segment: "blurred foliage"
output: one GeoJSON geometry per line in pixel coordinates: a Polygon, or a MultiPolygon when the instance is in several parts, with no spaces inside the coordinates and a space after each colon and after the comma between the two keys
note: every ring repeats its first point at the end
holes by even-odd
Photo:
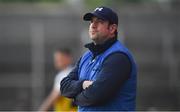
{"type": "Polygon", "coordinates": [[[139,3],[149,1],[155,1],[153,0],[83,0],[86,2],[84,2],[87,7],[89,8],[93,8],[94,10],[95,7],[102,6],[109,6],[120,5],[126,3],[139,3]]]}
{"type": "Polygon", "coordinates": [[[6,3],[17,2],[30,2],[28,3],[35,2],[62,2],[64,0],[0,0],[0,2],[6,3]]]}
{"type": "MultiPolygon", "coordinates": [[[[119,4],[124,3],[138,3],[144,1],[142,2],[151,1],[158,1],[156,0],[81,0],[82,2],[85,1],[85,4],[91,7],[94,7],[102,5],[109,5],[113,3],[121,3],[119,4]]],[[[65,1],[67,0],[0,0],[0,2],[60,2],[65,1]]]]}
{"type": "Polygon", "coordinates": [[[109,4],[110,2],[109,1],[111,0],[107,1],[109,0],[85,0],[84,2],[87,7],[88,8],[92,8],[93,9],[100,6],[105,6],[109,4]]]}
{"type": "MultiPolygon", "coordinates": [[[[77,0],[77,3],[78,2],[82,2],[81,6],[83,4],[88,9],[93,9],[100,6],[116,6],[123,5],[128,3],[132,4],[133,2],[133,4],[144,3],[154,3],[152,2],[156,3],[162,1],[160,2],[173,1],[180,1],[180,0],[77,0]]],[[[19,2],[17,3],[21,2],[19,3],[23,2],[28,3],[38,3],[42,2],[51,3],[66,3],[67,1],[70,2],[75,3],[76,1],[76,0],[0,0],[0,3],[14,3],[19,2]]]]}

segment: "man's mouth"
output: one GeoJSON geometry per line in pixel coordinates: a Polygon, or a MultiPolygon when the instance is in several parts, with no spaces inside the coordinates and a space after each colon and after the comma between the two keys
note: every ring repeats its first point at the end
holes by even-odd
{"type": "Polygon", "coordinates": [[[97,33],[97,31],[90,31],[92,34],[97,33]]]}

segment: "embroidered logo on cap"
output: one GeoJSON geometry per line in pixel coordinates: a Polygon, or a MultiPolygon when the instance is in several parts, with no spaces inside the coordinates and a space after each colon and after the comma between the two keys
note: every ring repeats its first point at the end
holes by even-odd
{"type": "Polygon", "coordinates": [[[98,11],[96,10],[101,11],[102,11],[103,8],[97,8],[93,11],[98,11]]]}

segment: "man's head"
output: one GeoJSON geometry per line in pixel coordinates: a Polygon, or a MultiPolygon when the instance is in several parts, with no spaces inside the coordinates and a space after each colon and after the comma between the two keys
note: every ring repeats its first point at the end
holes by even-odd
{"type": "Polygon", "coordinates": [[[100,44],[109,39],[110,38],[115,38],[113,37],[117,38],[117,33],[118,21],[118,17],[116,13],[109,8],[105,7],[98,7],[100,8],[96,8],[93,12],[89,13],[86,13],[83,18],[86,21],[90,21],[89,32],[90,37],[96,44],[100,44]]]}
{"type": "Polygon", "coordinates": [[[54,64],[56,69],[58,70],[62,70],[69,66],[70,64],[71,66],[72,60],[72,56],[71,51],[67,48],[59,48],[55,50],[54,55],[54,64]]]}

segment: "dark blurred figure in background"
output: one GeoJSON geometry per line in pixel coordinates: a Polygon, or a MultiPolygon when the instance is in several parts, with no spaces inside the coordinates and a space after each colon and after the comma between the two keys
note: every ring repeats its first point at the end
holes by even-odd
{"type": "Polygon", "coordinates": [[[60,48],[56,50],[54,54],[54,62],[55,68],[59,71],[60,71],[56,76],[54,81],[54,85],[52,90],[48,97],[46,99],[42,104],[39,110],[42,111],[48,111],[53,105],[55,111],[75,111],[76,109],[76,108],[73,104],[72,100],[69,99],[62,96],[61,97],[60,87],[60,83],[63,78],[69,74],[69,73],[72,69],[71,65],[72,63],[72,55],[70,50],[66,48],[60,48]]]}

